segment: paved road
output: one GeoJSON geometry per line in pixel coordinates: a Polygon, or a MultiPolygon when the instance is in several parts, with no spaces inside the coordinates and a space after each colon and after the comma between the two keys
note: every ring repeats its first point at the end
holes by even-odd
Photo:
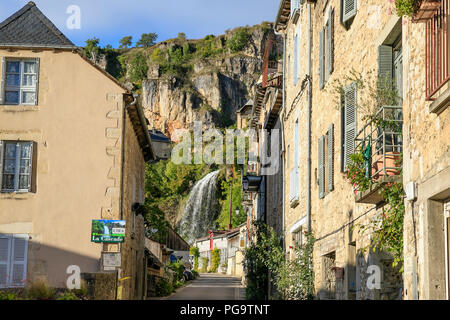
{"type": "Polygon", "coordinates": [[[200,277],[187,286],[178,290],[175,294],[165,299],[168,300],[245,300],[245,289],[242,287],[240,278],[231,277],[217,274],[200,274],[200,277]]]}

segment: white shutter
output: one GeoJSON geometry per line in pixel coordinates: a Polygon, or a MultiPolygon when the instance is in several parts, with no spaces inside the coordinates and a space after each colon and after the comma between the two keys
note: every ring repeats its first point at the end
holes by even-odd
{"type": "Polygon", "coordinates": [[[355,16],[357,12],[357,0],[343,0],[342,4],[343,6],[343,20],[344,24],[346,22],[355,16]]]}
{"type": "Polygon", "coordinates": [[[12,238],[10,235],[0,234],[0,288],[4,288],[8,287],[10,280],[9,281],[10,268],[11,260],[10,262],[11,252],[11,248],[12,238]]]}
{"type": "Polygon", "coordinates": [[[2,57],[1,64],[1,69],[0,88],[0,105],[3,104],[4,104],[5,86],[6,68],[6,61],[5,57],[2,57]]]}
{"type": "Polygon", "coordinates": [[[34,104],[36,105],[38,104],[39,86],[39,76],[40,62],[40,58],[36,58],[36,84],[35,91],[36,89],[35,98],[34,104]]]}
{"type": "Polygon", "coordinates": [[[297,85],[298,79],[298,59],[299,61],[298,52],[298,40],[299,36],[297,33],[294,38],[294,60],[293,81],[294,85],[297,85]]]}
{"type": "Polygon", "coordinates": [[[3,167],[3,161],[4,149],[3,145],[4,145],[3,141],[0,140],[0,193],[2,189],[3,167]]]}
{"type": "Polygon", "coordinates": [[[378,47],[378,75],[381,86],[384,87],[387,83],[388,85],[392,84],[393,74],[392,75],[393,67],[393,48],[390,46],[382,45],[378,47]]]}
{"type": "Polygon", "coordinates": [[[28,242],[28,235],[13,235],[12,248],[11,263],[12,269],[10,273],[11,275],[11,281],[13,286],[26,286],[27,264],[28,242]]]}
{"type": "Polygon", "coordinates": [[[350,154],[353,153],[356,135],[356,128],[357,114],[356,110],[357,100],[357,91],[356,84],[354,83],[344,88],[344,101],[345,99],[344,110],[345,139],[344,142],[344,171],[348,163],[350,154]]]}

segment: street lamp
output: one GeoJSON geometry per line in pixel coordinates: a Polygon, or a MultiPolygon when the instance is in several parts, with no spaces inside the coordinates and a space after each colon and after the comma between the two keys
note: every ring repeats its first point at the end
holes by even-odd
{"type": "Polygon", "coordinates": [[[238,216],[240,212],[240,210],[238,206],[236,206],[235,210],[236,216],[238,216]]]}

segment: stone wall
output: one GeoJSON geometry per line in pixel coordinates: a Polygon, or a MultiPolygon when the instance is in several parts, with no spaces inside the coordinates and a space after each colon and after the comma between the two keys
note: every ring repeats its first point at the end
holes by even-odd
{"type": "MultiPolygon", "coordinates": [[[[371,79],[371,75],[376,74],[378,66],[377,53],[385,27],[399,20],[388,11],[388,1],[358,1],[359,7],[356,16],[347,30],[339,20],[341,1],[336,0],[318,0],[315,5],[311,5],[312,27],[312,63],[311,67],[312,91],[311,130],[311,227],[316,239],[314,254],[314,266],[316,295],[320,299],[380,299],[390,295],[382,290],[370,290],[367,285],[367,267],[376,263],[382,271],[377,255],[363,253],[357,264],[356,255],[371,242],[368,234],[360,235],[358,231],[359,224],[366,224],[377,212],[374,205],[356,204],[353,189],[341,172],[341,154],[343,150],[341,143],[341,110],[340,99],[335,80],[340,80],[345,85],[352,83],[345,77],[351,77],[352,69],[361,74],[363,79],[371,79]],[[334,189],[330,192],[326,186],[324,199],[319,199],[318,178],[318,139],[326,134],[332,123],[334,127],[334,189]],[[327,20],[330,7],[334,8],[334,68],[323,89],[319,89],[319,35],[327,20]]],[[[282,114],[285,132],[284,139],[285,183],[284,187],[286,248],[292,255],[293,236],[289,229],[307,215],[307,137],[307,115],[308,97],[307,86],[301,87],[308,71],[308,4],[301,5],[300,17],[296,26],[291,19],[286,30],[287,42],[285,78],[286,92],[285,110],[282,114]],[[299,124],[299,203],[290,202],[290,173],[294,166],[294,127],[297,120],[299,124]],[[299,43],[299,66],[298,83],[294,85],[294,37],[297,32],[300,36],[299,43]]],[[[357,108],[357,132],[365,124],[363,111],[357,108]]],[[[367,92],[358,90],[358,105],[363,105],[368,96],[367,92]]],[[[398,294],[402,286],[401,281],[395,283],[394,291],[398,294]]]]}

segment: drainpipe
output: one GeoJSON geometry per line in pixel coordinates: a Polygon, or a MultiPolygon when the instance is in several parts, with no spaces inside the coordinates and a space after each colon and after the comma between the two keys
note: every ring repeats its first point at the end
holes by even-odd
{"type": "Polygon", "coordinates": [[[311,169],[311,123],[312,101],[312,92],[311,69],[311,51],[312,47],[311,43],[312,41],[311,37],[312,27],[311,4],[309,3],[307,4],[308,10],[308,59],[307,64],[308,92],[307,115],[307,228],[308,232],[311,232],[311,169]]]}
{"type": "MultiPolygon", "coordinates": [[[[285,108],[285,80],[286,48],[286,34],[277,32],[274,24],[274,34],[278,36],[282,36],[283,40],[283,68],[282,66],[283,73],[282,78],[283,76],[282,85],[282,107],[280,112],[281,130],[281,138],[282,138],[280,155],[281,157],[280,165],[281,173],[282,177],[284,177],[284,157],[285,147],[284,128],[284,124],[283,115],[285,108]]],[[[285,193],[284,179],[282,179],[283,183],[282,184],[282,226],[283,240],[282,242],[283,246],[283,250],[285,250],[285,198],[284,191],[285,193]]]]}
{"type": "Polygon", "coordinates": [[[124,107],[123,115],[122,136],[122,150],[121,177],[121,185],[120,196],[121,194],[120,203],[120,219],[123,220],[124,204],[123,196],[124,192],[124,182],[125,160],[125,155],[126,133],[126,115],[127,109],[131,106],[136,105],[137,101],[138,94],[133,94],[133,102],[132,102],[124,107]]]}

